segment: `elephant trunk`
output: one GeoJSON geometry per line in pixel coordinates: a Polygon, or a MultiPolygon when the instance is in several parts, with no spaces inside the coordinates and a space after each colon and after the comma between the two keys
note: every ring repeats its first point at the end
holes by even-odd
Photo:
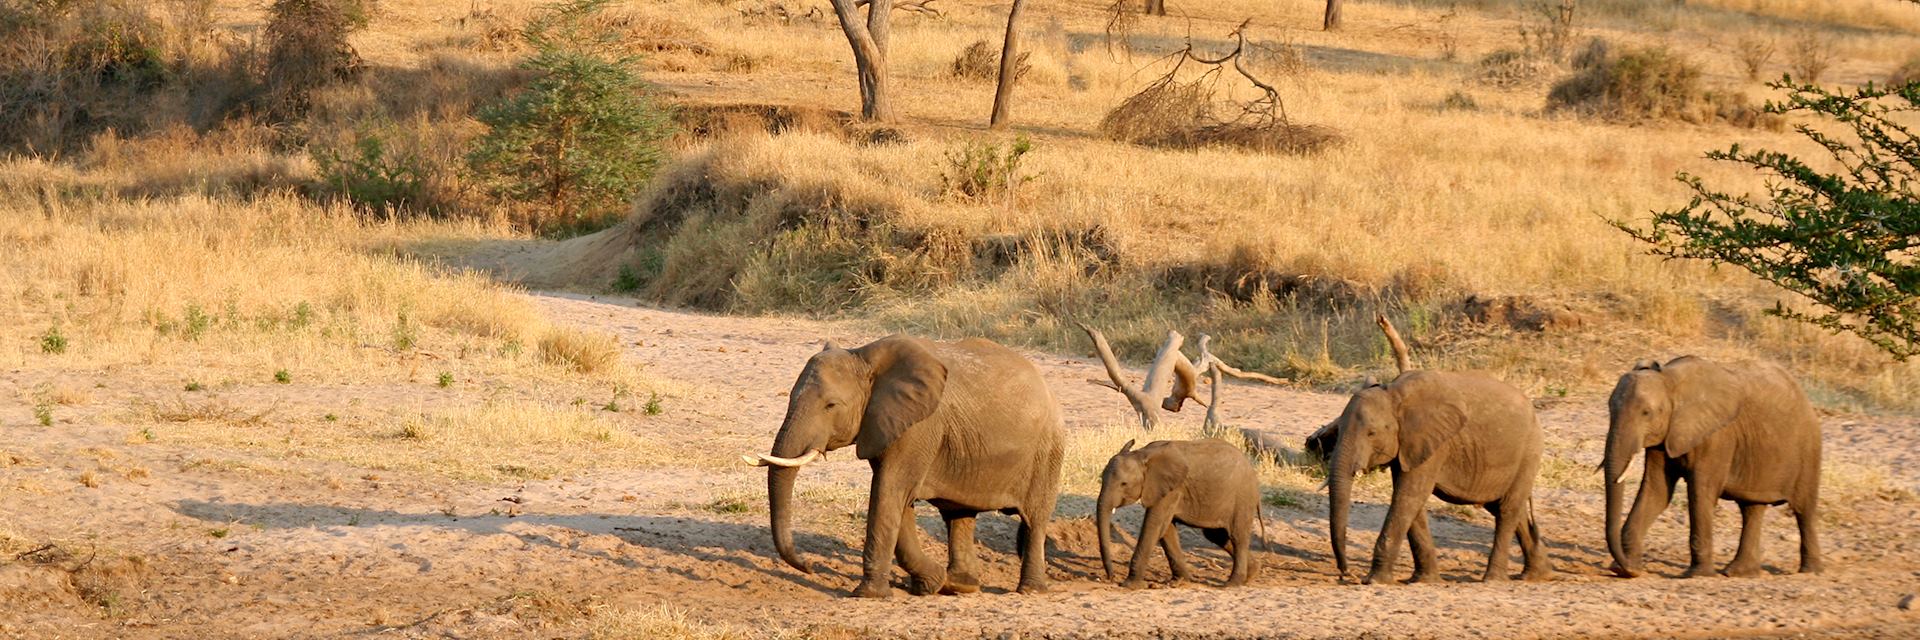
{"type": "Polygon", "coordinates": [[[1337,439],[1329,469],[1329,526],[1330,540],[1337,569],[1341,580],[1345,581],[1348,575],[1347,538],[1353,477],[1356,473],[1359,462],[1361,437],[1346,437],[1337,439]]]}
{"type": "Polygon", "coordinates": [[[1608,549],[1614,561],[1614,571],[1626,576],[1629,564],[1622,540],[1622,517],[1625,487],[1622,481],[1633,455],[1639,452],[1642,437],[1638,429],[1625,422],[1615,421],[1609,431],[1602,471],[1605,488],[1605,530],[1608,549]]]}
{"type": "MultiPolygon", "coordinates": [[[[805,573],[812,573],[811,566],[802,561],[794,546],[792,538],[792,518],[793,486],[800,469],[796,466],[776,466],[768,466],[767,486],[771,530],[776,551],[784,561],[796,569],[805,573]]],[[[794,457],[819,448],[802,444],[803,438],[792,437],[789,430],[793,423],[790,419],[782,428],[773,448],[773,456],[794,457]]]]}
{"type": "Polygon", "coordinates": [[[1107,580],[1111,582],[1117,579],[1113,555],[1111,548],[1114,543],[1112,515],[1117,506],[1118,499],[1113,490],[1104,486],[1098,500],[1096,515],[1097,537],[1102,565],[1107,580]]]}

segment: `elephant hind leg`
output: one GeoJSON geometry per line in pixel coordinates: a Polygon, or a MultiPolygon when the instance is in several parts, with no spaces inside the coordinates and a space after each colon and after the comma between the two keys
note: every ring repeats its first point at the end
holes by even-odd
{"type": "Polygon", "coordinates": [[[972,512],[943,510],[942,515],[947,524],[949,544],[948,551],[949,556],[946,580],[939,592],[950,595],[979,592],[980,588],[975,534],[976,514],[972,512]]]}
{"type": "Polygon", "coordinates": [[[1489,553],[1488,563],[1482,580],[1486,582],[1503,581],[1508,579],[1509,545],[1514,539],[1520,522],[1524,517],[1524,500],[1504,499],[1483,505],[1495,518],[1494,538],[1489,553]]]}
{"type": "Polygon", "coordinates": [[[1803,500],[1789,504],[1795,514],[1800,536],[1800,573],[1821,573],[1824,569],[1818,538],[1818,504],[1817,497],[1808,497],[1803,500]]]}
{"type": "MultiPolygon", "coordinates": [[[[1047,531],[1057,498],[1053,493],[1045,493],[1036,503],[1021,507],[1019,514],[1021,524],[1019,530],[1019,542],[1021,549],[1022,571],[1017,591],[1030,594],[1045,593],[1048,589],[1047,561],[1046,556],[1047,531]]],[[[1141,544],[1145,545],[1146,541],[1142,539],[1141,544]]]]}
{"type": "Polygon", "coordinates": [[[1538,521],[1533,512],[1530,498],[1525,512],[1526,520],[1518,529],[1519,542],[1525,561],[1525,569],[1522,574],[1522,580],[1535,581],[1551,579],[1553,572],[1552,562],[1547,553],[1544,540],[1540,533],[1538,521]]]}
{"type": "Polygon", "coordinates": [[[1724,570],[1725,575],[1736,577],[1750,577],[1762,574],[1762,561],[1763,555],[1761,529],[1768,505],[1760,503],[1741,503],[1739,506],[1742,518],[1742,527],[1740,541],[1734,557],[1724,570]]]}

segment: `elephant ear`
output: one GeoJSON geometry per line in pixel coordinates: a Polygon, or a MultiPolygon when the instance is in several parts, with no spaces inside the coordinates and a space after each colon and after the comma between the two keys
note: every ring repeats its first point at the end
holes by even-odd
{"type": "Polygon", "coordinates": [[[882,339],[857,350],[873,370],[873,383],[859,432],[855,438],[856,454],[859,459],[872,459],[878,456],[909,428],[929,417],[940,404],[948,372],[945,366],[929,350],[913,339],[896,336],[882,339]]]}
{"type": "Polygon", "coordinates": [[[1146,460],[1146,468],[1141,497],[1141,503],[1150,507],[1156,504],[1168,494],[1183,484],[1188,473],[1188,465],[1184,457],[1172,451],[1163,449],[1146,460]]]}
{"type": "Polygon", "coordinates": [[[1718,369],[1717,365],[1704,364],[1698,367],[1670,368],[1664,372],[1670,382],[1671,417],[1664,447],[1671,458],[1686,455],[1719,430],[1733,422],[1747,385],[1730,372],[1718,369]]]}
{"type": "Polygon", "coordinates": [[[1399,443],[1398,460],[1402,470],[1410,470],[1419,467],[1436,454],[1464,430],[1466,421],[1465,412],[1456,404],[1446,399],[1413,397],[1404,399],[1400,414],[1398,431],[1399,443]]]}

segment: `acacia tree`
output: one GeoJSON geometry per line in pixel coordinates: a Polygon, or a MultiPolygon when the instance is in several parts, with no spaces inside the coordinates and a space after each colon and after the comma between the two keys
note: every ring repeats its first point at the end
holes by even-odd
{"type": "Polygon", "coordinates": [[[1771,85],[1788,93],[1785,101],[1766,105],[1770,113],[1805,112],[1830,120],[1825,127],[1798,125],[1796,130],[1825,150],[1830,158],[1820,165],[1840,167],[1831,173],[1785,153],[1734,146],[1707,154],[1710,159],[1744,164],[1770,176],[1764,196],[1728,193],[1707,186],[1699,177],[1683,173],[1679,177],[1695,194],[1684,207],[1655,214],[1646,228],[1614,220],[1614,226],[1653,246],[1652,253],[1671,258],[1701,259],[1737,266],[1808,299],[1823,311],[1805,312],[1777,304],[1768,313],[1858,335],[1900,360],[1920,354],[1920,193],[1920,136],[1912,124],[1920,109],[1920,83],[1837,92],[1784,79],[1771,85]]]}
{"type": "Polygon", "coordinates": [[[831,0],[837,19],[853,51],[862,102],[862,118],[869,121],[890,122],[895,118],[888,87],[887,51],[890,30],[891,0],[831,0]]]}
{"type": "Polygon", "coordinates": [[[1003,129],[1010,125],[1010,112],[1013,88],[1019,74],[1018,48],[1019,44],[1017,25],[1025,0],[1013,0],[1007,21],[999,64],[998,78],[994,101],[990,118],[990,128],[1003,129]]]}

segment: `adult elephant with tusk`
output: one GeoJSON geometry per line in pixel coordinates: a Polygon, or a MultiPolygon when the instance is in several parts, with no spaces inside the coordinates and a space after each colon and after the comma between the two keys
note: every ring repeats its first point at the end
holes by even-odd
{"type": "Polygon", "coordinates": [[[799,468],[822,457],[825,452],[850,445],[872,468],[862,579],[853,596],[889,597],[893,561],[897,558],[909,576],[913,594],[976,592],[979,588],[974,547],[974,517],[981,512],[996,511],[1018,515],[1022,574],[1018,589],[1027,594],[1046,590],[1045,537],[1057,497],[1065,435],[1058,405],[1033,364],[1008,348],[980,338],[947,343],[894,335],[851,350],[828,345],[808,361],[790,392],[788,409],[770,454],[744,456],[749,463],[768,467],[768,496],[774,545],[782,558],[798,570],[812,572],[796,552],[792,539],[793,487],[799,468]],[[949,562],[944,569],[921,552],[911,505],[923,499],[938,508],[949,531],[949,562]]]}

